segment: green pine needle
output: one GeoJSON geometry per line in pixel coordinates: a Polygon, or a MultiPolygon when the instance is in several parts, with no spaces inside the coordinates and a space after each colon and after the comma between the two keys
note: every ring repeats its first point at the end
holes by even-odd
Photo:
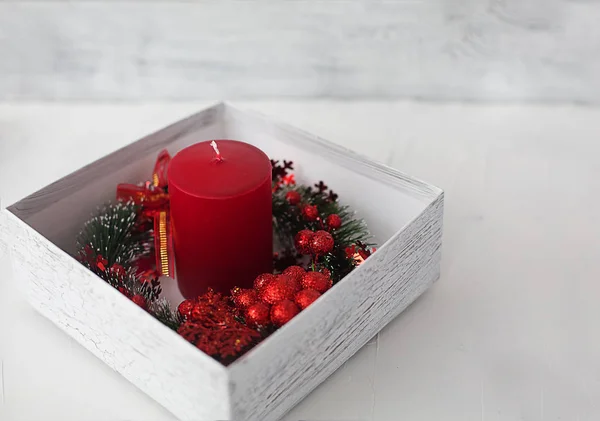
{"type": "Polygon", "coordinates": [[[151,248],[149,241],[150,233],[137,230],[138,218],[138,207],[132,203],[120,203],[108,204],[97,213],[93,218],[86,222],[83,229],[77,237],[77,246],[80,251],[89,247],[94,254],[100,255],[108,261],[108,267],[116,263],[129,267],[135,259],[148,254],[151,248]]]}
{"type": "Polygon", "coordinates": [[[372,245],[370,241],[371,236],[364,220],[357,218],[354,212],[348,206],[340,204],[337,200],[332,201],[326,192],[320,192],[306,186],[282,186],[273,196],[272,204],[274,229],[280,244],[284,249],[294,250],[294,236],[303,229],[309,229],[315,231],[323,229],[320,222],[316,221],[310,222],[303,218],[299,207],[290,205],[286,199],[286,194],[290,191],[298,191],[302,199],[301,203],[305,204],[316,205],[323,221],[331,214],[337,214],[341,218],[342,224],[340,228],[331,232],[335,242],[334,250],[319,261],[319,267],[330,269],[334,283],[340,280],[345,276],[356,266],[354,260],[347,258],[345,249],[360,242],[366,246],[372,245]]]}
{"type": "Polygon", "coordinates": [[[162,298],[150,304],[149,312],[157,319],[162,323],[171,329],[177,331],[179,327],[183,322],[177,310],[171,310],[170,306],[167,300],[162,298]]]}

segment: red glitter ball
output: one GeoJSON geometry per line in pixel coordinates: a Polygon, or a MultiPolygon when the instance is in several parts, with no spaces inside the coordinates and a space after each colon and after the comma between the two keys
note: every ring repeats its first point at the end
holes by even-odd
{"type": "Polygon", "coordinates": [[[181,317],[185,320],[189,318],[195,305],[196,304],[194,300],[186,299],[179,304],[178,308],[178,312],[181,317]]]}
{"type": "Polygon", "coordinates": [[[285,197],[289,204],[294,205],[294,206],[300,203],[301,201],[301,194],[296,191],[292,190],[287,193],[285,197]]]}
{"type": "Polygon", "coordinates": [[[320,230],[315,232],[311,240],[310,244],[310,248],[313,255],[323,255],[328,253],[332,251],[334,246],[334,240],[332,236],[328,231],[320,230]]]}
{"type": "Polygon", "coordinates": [[[250,327],[256,327],[269,325],[270,321],[270,306],[266,304],[261,302],[257,302],[246,309],[245,314],[245,318],[246,324],[250,327]]]}
{"type": "Polygon", "coordinates": [[[138,295],[134,295],[131,299],[134,303],[140,307],[145,310],[147,309],[147,303],[145,298],[141,295],[137,294],[138,295]]]}
{"type": "Polygon", "coordinates": [[[271,307],[270,315],[271,321],[274,325],[279,327],[282,326],[290,320],[299,313],[299,309],[297,305],[293,302],[289,300],[283,300],[278,302],[271,307]]]}
{"type": "Polygon", "coordinates": [[[306,229],[300,231],[295,237],[295,247],[298,252],[304,255],[311,254],[311,245],[314,234],[311,230],[306,229]]]}
{"type": "Polygon", "coordinates": [[[284,300],[288,300],[292,299],[296,291],[294,287],[291,283],[289,278],[285,276],[278,276],[275,280],[267,284],[259,293],[259,299],[263,302],[267,304],[274,304],[279,301],[284,300]]]}
{"type": "Polygon", "coordinates": [[[299,291],[302,289],[301,284],[301,275],[299,278],[295,278],[285,274],[278,275],[278,279],[283,279],[283,283],[284,281],[294,293],[299,291]]]}
{"type": "Polygon", "coordinates": [[[327,268],[321,268],[320,271],[322,273],[328,278],[331,278],[331,271],[327,268]]]}
{"type": "Polygon", "coordinates": [[[282,274],[287,276],[299,282],[300,282],[303,276],[306,272],[302,267],[298,266],[289,266],[289,267],[285,269],[282,273],[282,274]]]}
{"type": "Polygon", "coordinates": [[[339,215],[337,214],[330,214],[326,219],[326,224],[332,229],[338,229],[342,226],[342,221],[339,215]]]}
{"type": "Polygon", "coordinates": [[[304,289],[304,290],[297,292],[294,298],[295,303],[303,310],[304,309],[314,302],[317,298],[321,296],[321,293],[313,289],[304,289]]]}
{"type": "Polygon", "coordinates": [[[302,208],[302,215],[306,220],[310,221],[314,221],[318,218],[319,214],[318,210],[316,205],[304,205],[302,208]]]}
{"type": "Polygon", "coordinates": [[[232,298],[234,303],[236,307],[241,309],[245,309],[258,302],[258,296],[257,292],[253,289],[237,289],[233,294],[232,298]]]}
{"type": "Polygon", "coordinates": [[[303,289],[313,289],[321,293],[323,293],[329,289],[332,285],[332,280],[323,274],[319,272],[307,272],[303,277],[301,282],[303,289]]]}
{"type": "Polygon", "coordinates": [[[254,281],[254,288],[259,291],[266,285],[272,281],[276,279],[276,276],[270,273],[266,273],[259,275],[254,281]]]}

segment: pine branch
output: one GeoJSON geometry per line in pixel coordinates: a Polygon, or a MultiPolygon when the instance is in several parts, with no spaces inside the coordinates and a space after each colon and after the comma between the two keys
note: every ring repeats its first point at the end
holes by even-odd
{"type": "Polygon", "coordinates": [[[162,298],[151,304],[149,308],[149,312],[158,320],[165,325],[171,329],[177,331],[179,327],[183,322],[179,314],[176,310],[171,310],[170,306],[167,300],[162,298]]]}
{"type": "Polygon", "coordinates": [[[91,251],[97,256],[102,256],[107,262],[108,268],[116,263],[129,268],[136,259],[148,254],[152,248],[149,241],[150,235],[148,231],[138,230],[138,207],[132,203],[120,203],[114,204],[106,204],[93,218],[86,222],[83,229],[77,237],[77,246],[80,253],[90,254],[91,251]]]}
{"type": "Polygon", "coordinates": [[[346,248],[359,243],[369,246],[371,237],[366,224],[363,219],[358,219],[349,206],[343,205],[336,200],[337,196],[331,191],[327,192],[327,188],[322,182],[316,185],[317,190],[307,186],[285,185],[278,184],[278,189],[273,195],[272,209],[273,213],[274,229],[280,244],[288,253],[294,249],[294,236],[303,229],[309,229],[315,231],[326,228],[323,223],[329,215],[336,214],[340,217],[342,224],[340,228],[331,232],[335,242],[334,250],[326,256],[322,256],[318,263],[319,268],[326,268],[331,272],[333,281],[337,282],[349,273],[356,265],[355,260],[347,258],[346,248]],[[291,191],[295,191],[300,194],[302,204],[316,205],[320,215],[320,221],[307,221],[302,217],[300,206],[291,206],[286,199],[286,194],[291,191]]]}
{"type": "Polygon", "coordinates": [[[299,207],[290,206],[285,197],[288,192],[293,190],[299,192],[302,198],[302,203],[316,205],[323,220],[333,213],[339,215],[342,221],[342,227],[332,233],[337,244],[348,246],[359,241],[367,245],[372,245],[369,241],[371,237],[366,223],[361,219],[357,219],[355,214],[347,205],[342,205],[337,201],[331,201],[325,192],[315,192],[310,187],[302,186],[283,186],[273,196],[272,206],[276,233],[281,243],[288,247],[293,245],[293,236],[302,229],[311,229],[316,230],[323,229],[319,221],[310,222],[303,219],[299,207]]]}
{"type": "Polygon", "coordinates": [[[139,208],[132,203],[119,203],[113,205],[108,203],[91,219],[87,222],[77,238],[78,258],[82,264],[119,291],[129,297],[141,295],[149,305],[158,299],[162,291],[158,279],[148,280],[140,278],[134,264],[136,260],[148,254],[151,249],[150,242],[150,231],[140,226],[139,208]]]}

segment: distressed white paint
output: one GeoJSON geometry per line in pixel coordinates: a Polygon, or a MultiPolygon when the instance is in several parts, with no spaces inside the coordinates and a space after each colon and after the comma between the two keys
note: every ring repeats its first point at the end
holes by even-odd
{"type": "Polygon", "coordinates": [[[255,114],[241,111],[225,105],[219,105],[146,137],[73,173],[1,211],[0,240],[10,246],[18,280],[26,286],[27,296],[34,307],[109,365],[180,418],[188,420],[205,419],[242,419],[250,421],[277,420],[366,343],[374,335],[429,287],[439,276],[442,226],[443,196],[441,190],[313,136],[255,114]],[[152,318],[65,253],[82,223],[82,218],[114,193],[117,181],[143,181],[156,153],[166,146],[172,153],[197,141],[215,137],[238,137],[261,148],[271,156],[294,157],[299,181],[318,179],[327,174],[328,184],[352,203],[368,223],[381,246],[373,256],[297,317],[227,369],[206,356],[152,318]]]}
{"type": "Polygon", "coordinates": [[[304,97],[383,98],[406,97],[432,99],[564,101],[600,103],[600,29],[597,23],[600,12],[600,2],[582,0],[518,0],[278,1],[268,2],[232,1],[95,1],[0,1],[0,99],[72,99],[231,98],[281,96],[304,97]]]}

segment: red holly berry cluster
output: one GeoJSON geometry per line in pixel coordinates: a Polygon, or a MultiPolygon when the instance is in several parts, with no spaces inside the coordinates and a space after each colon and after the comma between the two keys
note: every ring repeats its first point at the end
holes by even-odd
{"type": "Polygon", "coordinates": [[[260,333],[237,320],[235,309],[230,304],[229,300],[210,289],[207,293],[193,300],[189,299],[182,302],[178,308],[179,315],[184,321],[178,329],[178,333],[205,353],[225,362],[232,360],[241,353],[259,341],[262,337],[260,333]]]}
{"type": "Polygon", "coordinates": [[[304,255],[322,256],[323,255],[329,253],[333,250],[335,243],[333,236],[328,232],[324,230],[319,230],[315,232],[308,229],[304,229],[295,236],[295,247],[298,252],[304,255]]]}
{"type": "Polygon", "coordinates": [[[91,270],[144,310],[148,310],[149,305],[157,299],[163,291],[157,278],[138,277],[133,271],[127,271],[124,266],[118,263],[114,263],[109,266],[109,261],[100,254],[96,254],[87,244],[77,258],[91,270]]]}
{"type": "Polygon", "coordinates": [[[332,286],[332,280],[326,275],[320,272],[306,271],[301,266],[290,266],[279,275],[267,274],[260,275],[254,280],[254,289],[245,289],[235,288],[232,292],[232,298],[235,306],[244,317],[248,326],[258,328],[272,326],[279,327],[284,325],[302,310],[307,307],[332,286]]]}
{"type": "Polygon", "coordinates": [[[306,204],[301,204],[302,198],[299,192],[294,189],[286,193],[286,199],[291,206],[300,206],[300,213],[303,219],[310,222],[319,222],[322,229],[317,231],[306,229],[302,230],[295,235],[295,247],[300,254],[307,255],[320,256],[329,253],[333,250],[335,243],[334,239],[330,232],[341,227],[342,221],[339,215],[333,214],[327,216],[324,223],[320,216],[319,211],[316,205],[306,204]]]}

